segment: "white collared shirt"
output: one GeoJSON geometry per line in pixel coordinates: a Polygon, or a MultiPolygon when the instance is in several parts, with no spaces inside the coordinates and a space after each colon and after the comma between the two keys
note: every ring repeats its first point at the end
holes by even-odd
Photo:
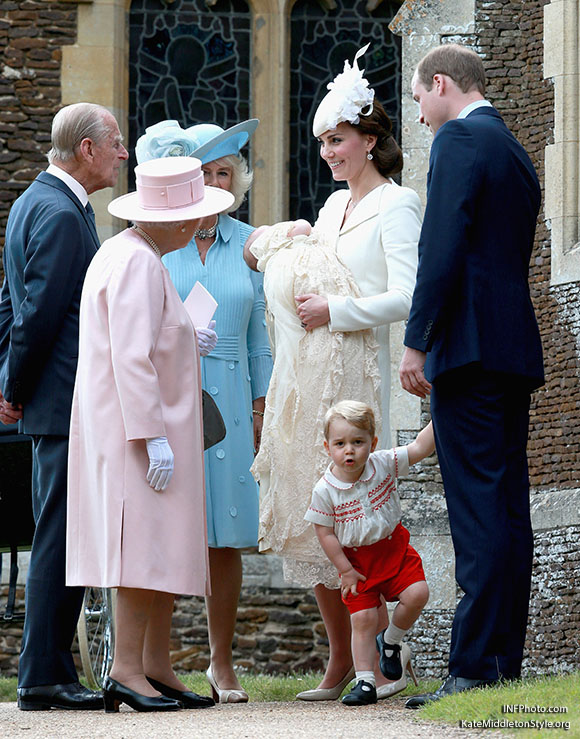
{"type": "Polygon", "coordinates": [[[307,521],[332,528],[341,545],[346,547],[367,546],[387,537],[391,534],[401,520],[401,507],[396,485],[396,477],[407,474],[409,468],[407,448],[403,446],[388,450],[381,450],[371,453],[361,476],[356,482],[350,483],[338,480],[331,470],[332,464],[328,467],[324,475],[314,488],[311,504],[304,517],[307,521]]]}
{"type": "Polygon", "coordinates": [[[84,187],[73,177],[68,173],[56,165],[50,163],[46,171],[46,172],[56,177],[66,184],[69,189],[74,193],[81,203],[84,209],[88,202],[88,195],[84,187]]]}
{"type": "Polygon", "coordinates": [[[473,102],[464,107],[460,112],[457,117],[457,119],[461,119],[466,117],[474,110],[481,107],[493,107],[491,103],[488,100],[482,99],[473,102]]]}

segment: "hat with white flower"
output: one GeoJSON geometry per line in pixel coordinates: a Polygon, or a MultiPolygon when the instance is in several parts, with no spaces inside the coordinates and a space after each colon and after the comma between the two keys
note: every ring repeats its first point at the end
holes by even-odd
{"type": "Polygon", "coordinates": [[[348,60],[345,60],[343,72],[337,75],[334,80],[327,85],[329,91],[316,110],[313,123],[313,134],[317,137],[327,131],[336,129],[339,123],[346,122],[353,124],[358,124],[361,116],[369,116],[372,112],[375,93],[363,75],[365,70],[360,70],[358,66],[358,59],[365,54],[371,44],[367,44],[357,52],[351,66],[348,60]]]}

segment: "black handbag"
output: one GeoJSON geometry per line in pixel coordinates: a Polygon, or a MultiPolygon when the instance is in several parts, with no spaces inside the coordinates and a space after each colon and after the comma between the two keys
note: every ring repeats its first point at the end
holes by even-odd
{"type": "Polygon", "coordinates": [[[226,427],[222,416],[217,405],[212,397],[207,391],[202,389],[202,404],[203,418],[204,440],[204,451],[223,440],[226,435],[226,427]]]}

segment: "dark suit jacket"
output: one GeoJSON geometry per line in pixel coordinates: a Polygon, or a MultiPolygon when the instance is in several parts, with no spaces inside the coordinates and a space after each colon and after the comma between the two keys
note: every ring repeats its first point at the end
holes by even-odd
{"type": "Polygon", "coordinates": [[[23,404],[23,418],[19,426],[22,432],[31,434],[68,435],[78,349],[78,321],[81,292],[86,270],[99,245],[96,229],[79,200],[61,180],[44,171],[15,202],[9,214],[3,258],[5,277],[0,298],[0,388],[9,402],[23,404]]]}
{"type": "Polygon", "coordinates": [[[405,345],[428,353],[424,375],[432,381],[445,371],[478,362],[486,370],[522,375],[532,388],[543,383],[542,351],[539,332],[529,293],[528,271],[541,195],[536,173],[527,154],[507,128],[498,112],[490,107],[479,107],[465,118],[448,121],[438,130],[432,145],[427,183],[427,205],[419,245],[418,275],[404,341],[405,345]]]}

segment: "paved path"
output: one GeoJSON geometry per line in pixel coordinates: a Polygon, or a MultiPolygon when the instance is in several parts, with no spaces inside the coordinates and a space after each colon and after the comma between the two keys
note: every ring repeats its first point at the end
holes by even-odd
{"type": "Polygon", "coordinates": [[[422,739],[457,739],[461,737],[507,737],[499,732],[460,729],[456,726],[444,726],[420,720],[420,713],[403,708],[404,700],[394,698],[387,702],[381,701],[377,705],[354,709],[345,707],[338,702],[310,703],[303,702],[271,703],[250,703],[242,705],[220,705],[213,709],[181,711],[176,713],[137,713],[122,705],[120,714],[106,714],[102,712],[70,712],[62,711],[20,712],[15,703],[0,703],[0,736],[4,739],[18,737],[28,739],[190,739],[279,739],[308,737],[308,739],[402,739],[418,737],[422,739]]]}

